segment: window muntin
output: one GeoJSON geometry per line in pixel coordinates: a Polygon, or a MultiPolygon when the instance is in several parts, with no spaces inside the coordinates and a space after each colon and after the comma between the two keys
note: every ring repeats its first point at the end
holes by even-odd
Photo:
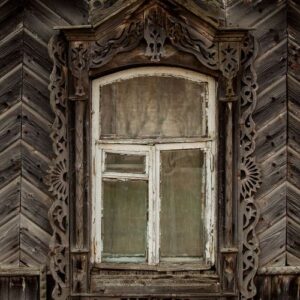
{"type": "MultiPolygon", "coordinates": [[[[150,264],[178,262],[201,262],[210,265],[214,262],[215,232],[214,168],[215,142],[215,85],[213,80],[209,77],[185,70],[174,68],[149,67],[119,72],[94,81],[93,86],[93,135],[95,146],[93,148],[95,178],[94,182],[93,237],[93,262],[109,261],[120,262],[140,262],[145,261],[150,264]],[[133,78],[144,77],[154,76],[175,77],[195,82],[206,87],[206,98],[202,98],[202,117],[199,117],[199,122],[207,134],[199,136],[185,136],[184,132],[177,135],[165,137],[160,130],[155,135],[141,136],[134,134],[129,130],[127,135],[119,136],[101,134],[103,120],[101,116],[101,90],[103,94],[103,87],[115,82],[126,81],[133,78]],[[162,251],[164,232],[161,228],[162,224],[161,219],[163,206],[161,202],[161,156],[169,151],[180,151],[186,149],[195,149],[202,154],[203,161],[200,169],[204,175],[203,182],[197,187],[204,199],[198,205],[201,209],[195,210],[201,218],[201,222],[195,218],[194,222],[200,236],[198,239],[199,243],[192,251],[180,251],[176,253],[170,253],[162,251]],[[103,210],[103,197],[102,184],[103,176],[115,180],[132,180],[140,179],[148,183],[148,206],[146,242],[145,257],[139,254],[129,257],[125,255],[117,257],[103,255],[103,236],[101,228],[101,218],[97,217],[106,214],[103,210]],[[141,154],[145,155],[146,161],[146,167],[145,174],[131,173],[105,169],[105,155],[112,152],[120,152],[124,155],[141,154]],[[99,165],[103,165],[99,173],[99,165]]],[[[189,118],[182,118],[181,122],[189,118]]]]}

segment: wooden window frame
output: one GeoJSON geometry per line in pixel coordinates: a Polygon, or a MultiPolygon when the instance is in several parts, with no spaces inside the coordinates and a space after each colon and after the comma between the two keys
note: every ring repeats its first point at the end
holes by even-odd
{"type": "MultiPolygon", "coordinates": [[[[146,154],[147,174],[106,174],[105,177],[109,175],[114,178],[148,179],[149,185],[149,202],[148,247],[148,264],[153,265],[162,264],[159,261],[159,235],[160,231],[159,224],[160,199],[159,194],[159,165],[160,161],[159,156],[161,150],[172,149],[189,149],[198,148],[204,150],[206,154],[206,171],[207,184],[205,204],[206,211],[205,226],[206,240],[204,261],[195,263],[195,269],[209,269],[215,262],[216,235],[215,170],[217,167],[213,161],[216,156],[216,118],[216,84],[214,79],[208,76],[187,70],[182,68],[153,66],[155,67],[143,67],[135,68],[111,74],[98,79],[93,80],[92,85],[92,159],[93,176],[92,183],[92,203],[91,258],[91,262],[98,264],[102,262],[101,255],[101,226],[102,206],[102,191],[100,182],[102,182],[102,176],[104,169],[103,165],[104,161],[101,150],[109,152],[115,152],[130,154],[146,154]],[[101,129],[100,106],[101,98],[100,87],[104,85],[123,80],[140,77],[141,76],[162,76],[187,79],[196,82],[203,83],[207,83],[208,93],[208,99],[205,99],[205,106],[203,118],[208,131],[204,137],[194,138],[184,138],[128,139],[114,138],[116,139],[101,139],[101,129]],[[96,166],[101,166],[101,170],[96,166]],[[140,147],[140,151],[136,150],[140,147]]],[[[173,266],[175,271],[177,263],[164,263],[173,266]]]]}
{"type": "Polygon", "coordinates": [[[196,297],[208,299],[219,297],[236,299],[240,296],[244,299],[252,299],[255,293],[254,277],[257,271],[259,244],[254,230],[260,215],[253,197],[260,185],[260,173],[254,158],[255,142],[255,124],[252,117],[256,102],[256,77],[253,67],[253,60],[255,56],[255,42],[248,29],[222,28],[210,20],[200,8],[195,7],[191,10],[183,6],[180,0],[159,0],[149,3],[132,0],[127,2],[126,7],[117,1],[107,10],[108,16],[97,21],[93,26],[71,27],[60,27],[61,34],[52,38],[49,47],[53,65],[49,90],[55,118],[52,130],[53,147],[55,155],[49,173],[49,185],[55,200],[49,212],[53,233],[50,245],[50,270],[54,280],[53,299],[62,299],[83,297],[97,299],[105,297],[126,298],[156,297],[163,298],[174,296],[186,299],[196,297]],[[91,83],[93,79],[124,69],[148,65],[178,67],[188,69],[214,77],[218,84],[217,92],[218,120],[218,177],[217,209],[218,231],[215,268],[208,270],[194,270],[185,265],[180,271],[161,266],[145,269],[141,266],[130,266],[125,269],[113,267],[100,268],[90,263],[91,251],[90,231],[92,226],[91,211],[91,180],[92,176],[91,161],[91,83]]]}

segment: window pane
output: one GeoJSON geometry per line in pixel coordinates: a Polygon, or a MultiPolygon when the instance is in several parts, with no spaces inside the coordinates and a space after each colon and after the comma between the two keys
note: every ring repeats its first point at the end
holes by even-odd
{"type": "Polygon", "coordinates": [[[133,155],[114,153],[106,153],[105,164],[105,171],[113,172],[140,173],[145,173],[145,167],[146,157],[143,155],[133,155]]]}
{"type": "Polygon", "coordinates": [[[142,257],[144,262],[146,255],[146,239],[147,217],[148,189],[148,182],[146,181],[129,180],[125,181],[109,180],[105,180],[103,183],[104,190],[103,199],[103,217],[102,221],[103,227],[103,259],[115,257],[142,257]]]}
{"type": "Polygon", "coordinates": [[[108,137],[137,138],[164,137],[191,137],[204,136],[206,133],[205,109],[207,94],[207,83],[201,83],[182,78],[162,76],[142,76],[134,78],[127,79],[102,86],[100,92],[101,98],[100,102],[101,120],[101,137],[108,137]]]}
{"type": "Polygon", "coordinates": [[[161,258],[174,257],[203,257],[203,233],[202,214],[204,202],[204,153],[199,149],[189,149],[187,150],[175,150],[161,151],[161,181],[160,185],[161,207],[161,239],[160,252],[161,258]]]}

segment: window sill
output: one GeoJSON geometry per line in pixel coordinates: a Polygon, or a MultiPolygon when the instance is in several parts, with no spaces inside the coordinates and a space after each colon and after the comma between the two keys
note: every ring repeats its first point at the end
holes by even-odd
{"type": "Polygon", "coordinates": [[[95,263],[93,267],[97,269],[108,270],[124,270],[131,271],[129,270],[136,271],[148,271],[165,272],[188,271],[206,271],[211,269],[212,267],[211,265],[205,264],[202,262],[194,263],[196,262],[186,263],[187,262],[181,263],[171,263],[163,262],[156,265],[149,265],[145,263],[108,263],[104,262],[102,263],[95,263]]]}

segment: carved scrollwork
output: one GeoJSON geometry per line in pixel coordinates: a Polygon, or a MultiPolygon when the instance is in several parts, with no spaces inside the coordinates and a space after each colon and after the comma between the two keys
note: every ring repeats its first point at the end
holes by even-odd
{"type": "Polygon", "coordinates": [[[50,103],[55,115],[55,119],[53,124],[51,137],[53,142],[53,149],[56,156],[53,160],[49,171],[48,182],[50,186],[50,190],[53,194],[55,199],[49,211],[49,219],[53,230],[53,234],[50,243],[50,270],[55,282],[55,284],[52,295],[54,299],[65,299],[68,297],[69,281],[68,259],[69,255],[69,211],[68,207],[69,203],[69,197],[67,171],[68,169],[67,124],[66,114],[67,114],[67,87],[66,48],[66,44],[63,38],[59,36],[55,36],[50,40],[49,47],[49,53],[53,63],[53,69],[50,78],[50,83],[49,87],[50,93],[50,103]]]}
{"type": "Polygon", "coordinates": [[[240,246],[240,272],[239,276],[240,284],[240,290],[242,299],[252,299],[256,293],[256,288],[254,282],[254,277],[257,271],[258,265],[259,242],[255,232],[255,228],[257,224],[259,216],[259,212],[256,204],[254,200],[254,195],[259,187],[261,182],[259,169],[257,165],[253,154],[255,149],[255,124],[252,118],[252,114],[256,105],[256,91],[257,87],[256,78],[256,74],[253,65],[256,52],[255,50],[254,39],[249,37],[244,41],[245,45],[242,49],[243,66],[244,70],[242,79],[241,96],[241,113],[240,122],[241,126],[240,145],[240,174],[241,178],[239,182],[240,198],[240,226],[242,234],[242,240],[240,246]]]}
{"type": "Polygon", "coordinates": [[[218,69],[218,55],[217,44],[205,38],[194,30],[186,25],[183,24],[173,17],[169,15],[167,17],[167,29],[168,37],[172,44],[178,49],[189,53],[194,55],[201,63],[209,68],[214,70],[218,69]]]}
{"type": "Polygon", "coordinates": [[[193,55],[204,65],[212,69],[217,70],[219,66],[218,63],[218,45],[205,37],[189,26],[188,26],[166,12],[161,8],[155,6],[145,11],[143,16],[139,20],[135,20],[122,25],[116,32],[115,37],[103,38],[93,44],[91,66],[93,68],[101,67],[112,59],[116,54],[132,50],[145,38],[147,45],[145,51],[145,55],[150,57],[151,61],[158,62],[165,54],[164,46],[167,40],[176,48],[193,55]]]}
{"type": "Polygon", "coordinates": [[[121,32],[114,38],[110,38],[101,40],[94,43],[92,47],[92,52],[91,67],[100,67],[104,65],[108,62],[117,54],[123,52],[129,51],[135,48],[140,42],[143,37],[143,22],[139,20],[132,22],[124,28],[122,28],[121,32]]]}

